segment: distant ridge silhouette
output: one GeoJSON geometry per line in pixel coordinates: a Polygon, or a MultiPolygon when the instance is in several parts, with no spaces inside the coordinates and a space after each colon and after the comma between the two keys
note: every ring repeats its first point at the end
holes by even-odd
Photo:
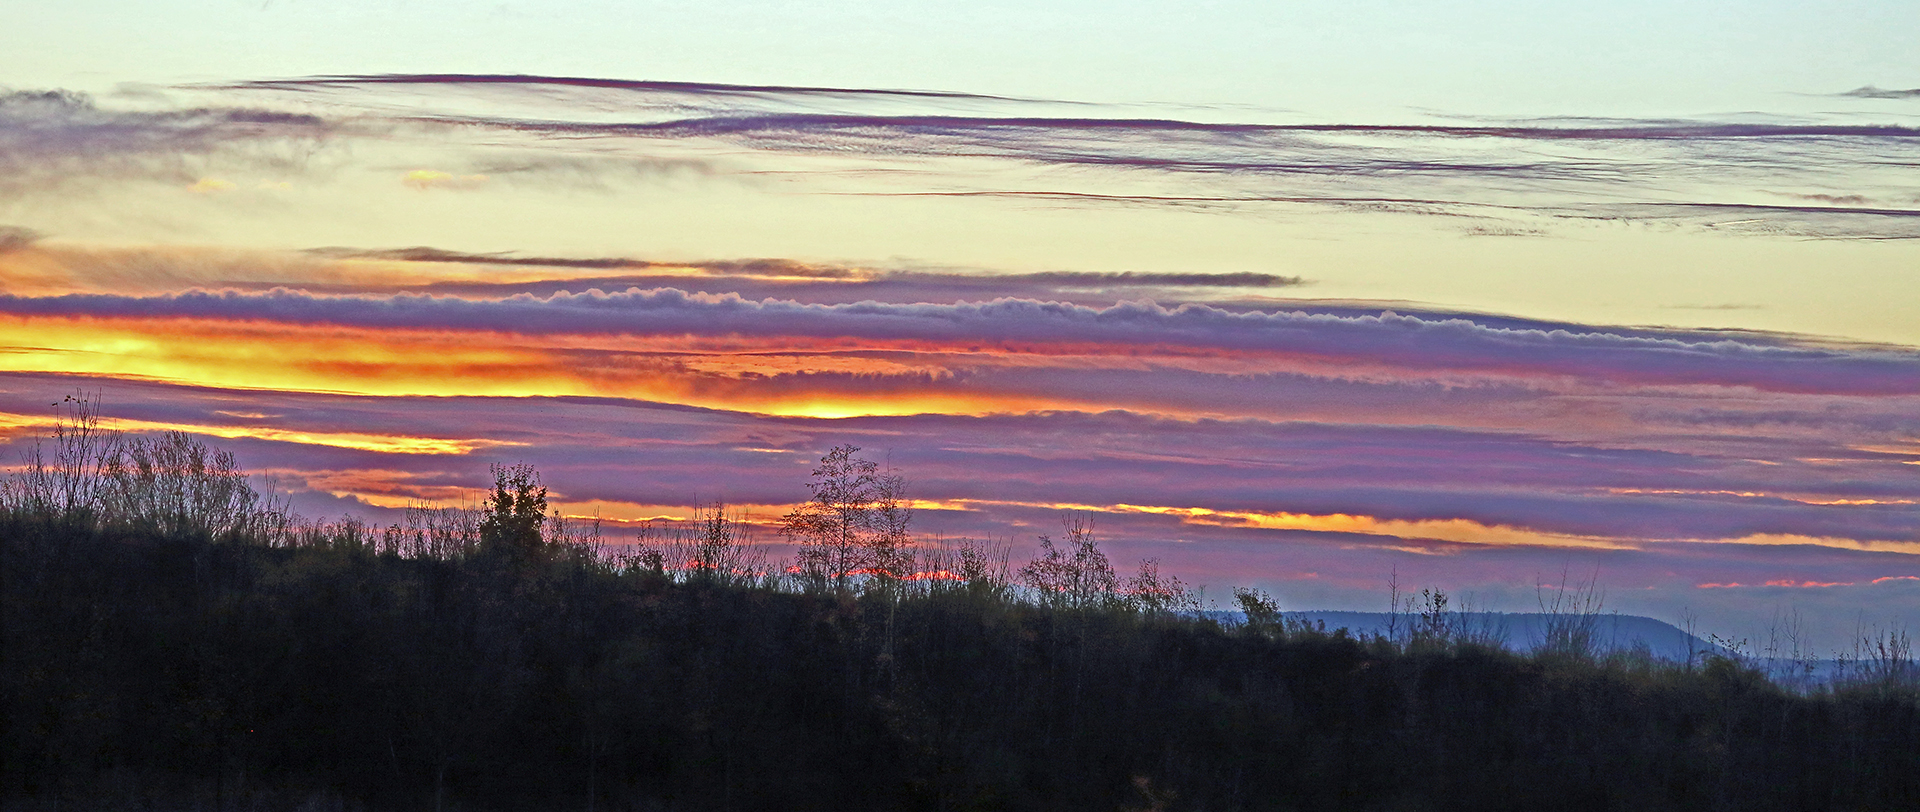
{"type": "MultiPolygon", "coordinates": [[[[1666,622],[1642,616],[1607,613],[1592,615],[1592,638],[1597,651],[1632,650],[1643,644],[1654,657],[1679,662],[1709,654],[1728,654],[1725,649],[1694,636],[1666,622]]],[[[1458,631],[1477,638],[1495,641],[1514,651],[1530,651],[1547,641],[1549,624],[1557,617],[1565,621],[1571,616],[1542,613],[1450,612],[1447,620],[1458,631]]],[[[1282,612],[1285,618],[1318,625],[1323,622],[1328,632],[1343,628],[1358,637],[1387,634],[1394,617],[1390,613],[1347,611],[1310,610],[1282,612]]],[[[1420,619],[1418,614],[1400,613],[1396,625],[1402,634],[1420,619]]],[[[1238,623],[1244,618],[1240,612],[1224,610],[1210,613],[1223,622],[1238,623]]]]}

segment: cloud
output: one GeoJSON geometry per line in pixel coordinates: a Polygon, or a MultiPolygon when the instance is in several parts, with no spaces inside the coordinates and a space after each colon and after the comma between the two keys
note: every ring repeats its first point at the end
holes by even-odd
{"type": "Polygon", "coordinates": [[[1864,207],[1869,205],[1873,200],[1862,195],[1856,194],[1836,195],[1821,193],[1779,193],[1786,197],[1829,204],[1837,206],[1864,207]]]}
{"type": "MultiPolygon", "coordinates": [[[[1770,587],[1769,588],[1816,589],[1857,586],[1859,582],[1828,582],[1784,578],[1770,580],[1760,583],[1704,583],[1696,584],[1696,588],[1709,589],[1770,587]]],[[[1875,578],[1872,583],[1876,584],[1903,579],[1902,578],[1875,578]]]]}
{"type": "Polygon", "coordinates": [[[1874,208],[1851,206],[1800,206],[1736,203],[1651,203],[1622,207],[1639,219],[1686,221],[1708,230],[1781,236],[1881,239],[1920,239],[1920,209],[1874,208]]]}
{"type": "Polygon", "coordinates": [[[340,86],[407,85],[493,86],[520,89],[585,88],[701,96],[797,96],[868,97],[899,97],[915,99],[955,99],[1012,101],[1007,97],[940,91],[818,87],[778,85],[747,85],[689,82],[645,81],[582,77],[561,77],[515,74],[372,74],[359,75],[320,76],[296,79],[250,81],[214,86],[241,89],[300,90],[340,86]]]}
{"type": "Polygon", "coordinates": [[[285,166],[299,162],[299,150],[276,152],[253,147],[287,141],[310,142],[333,134],[336,127],[315,116],[248,107],[204,108],[164,111],[113,110],[99,107],[86,95],[64,91],[18,91],[0,93],[0,190],[18,194],[62,186],[81,179],[143,179],[192,184],[202,177],[195,159],[218,155],[262,165],[285,166]]]}
{"type": "Polygon", "coordinates": [[[1109,302],[1118,298],[1149,298],[1164,302],[1198,301],[1214,290],[1263,291],[1311,284],[1301,277],[1257,272],[1105,272],[1053,271],[1009,273],[970,269],[915,269],[809,263],[773,258],[668,262],[622,257],[545,257],[500,253],[480,254],[417,247],[404,249],[362,250],[343,248],[312,249],[307,253],[339,260],[372,260],[528,268],[628,271],[620,274],[483,279],[467,278],[423,283],[415,279],[397,279],[387,286],[371,279],[348,285],[302,286],[308,291],[337,293],[411,291],[473,297],[502,297],[522,293],[545,297],[564,292],[682,287],[733,292],[745,298],[782,298],[811,304],[868,300],[903,303],[951,301],[999,297],[1059,299],[1089,294],[1109,302]]]}
{"type": "Polygon", "coordinates": [[[1912,89],[1883,89],[1870,85],[1868,85],[1836,95],[1851,97],[1874,99],[1903,99],[1920,98],[1920,88],[1912,89]]]}
{"type": "Polygon", "coordinates": [[[778,258],[665,262],[616,257],[596,258],[532,257],[504,253],[480,254],[417,247],[404,249],[364,250],[333,248],[313,249],[313,253],[338,258],[391,259],[409,261],[605,269],[696,268],[715,275],[836,279],[918,279],[977,280],[986,285],[1033,282],[1063,287],[1109,288],[1142,286],[1223,287],[1279,287],[1303,284],[1301,278],[1254,272],[1212,273],[1086,272],[1061,271],[1022,273],[967,274],[893,270],[811,264],[778,258]]]}
{"type": "Polygon", "coordinates": [[[489,180],[488,176],[483,174],[472,174],[458,175],[444,171],[425,169],[417,169],[405,173],[400,180],[402,184],[415,189],[424,191],[433,189],[470,190],[479,188],[489,180]]]}
{"type": "Polygon", "coordinates": [[[470,149],[469,160],[407,181],[417,188],[471,188],[481,175],[524,183],[587,189],[681,177],[758,179],[754,156],[780,156],[782,174],[832,180],[839,195],[995,195],[1074,206],[1134,206],[1336,212],[1447,218],[1461,232],[1485,236],[1538,234],[1554,223],[1652,221],[1744,235],[1906,240],[1920,235],[1913,210],[1848,204],[1846,200],[1903,199],[1898,166],[1920,159],[1920,128],[1835,121],[1545,119],[1463,123],[1225,122],[1124,115],[1119,107],[936,91],[729,85],[540,76],[431,74],[320,77],[194,86],[234,105],[165,111],[107,110],[71,92],[13,93],[0,98],[0,187],[20,191],[87,178],[150,178],[187,185],[206,175],[208,159],[294,169],[319,139],[377,139],[392,148],[434,142],[442,155],[470,149]],[[1816,206],[1766,206],[1749,199],[1757,187],[1837,184],[1858,190],[1816,206]],[[329,117],[272,110],[273,105],[328,111],[329,117]],[[845,172],[849,160],[879,171],[845,172]],[[1033,168],[1072,169],[1034,176],[1033,168]]]}
{"type": "Polygon", "coordinates": [[[34,230],[21,227],[0,225],[0,254],[26,248],[42,239],[43,235],[34,230]]]}
{"type": "MultiPolygon", "coordinates": [[[[1702,450],[1624,449],[1610,439],[1585,442],[1502,430],[1263,420],[1179,420],[1114,411],[1095,414],[1056,411],[974,417],[939,414],[823,420],[692,409],[618,398],[369,397],[174,386],[123,380],[112,385],[113,412],[139,425],[196,427],[241,443],[255,465],[284,468],[375,469],[429,473],[447,467],[412,452],[468,453],[481,461],[507,453],[557,470],[584,472],[567,489],[575,498],[631,501],[726,488],[731,500],[783,503],[821,447],[842,441],[885,450],[913,474],[916,496],[1001,516],[1016,507],[1046,515],[1076,504],[1118,515],[1158,514],[1191,531],[1240,527],[1522,543],[1602,544],[1694,538],[1786,549],[1809,545],[1844,548],[1846,539],[1907,538],[1920,531],[1920,514],[1909,505],[1819,504],[1788,498],[1796,492],[1855,493],[1860,468],[1838,465],[1768,466],[1702,450]],[[260,417],[235,416],[234,404],[250,404],[260,417]],[[1757,528],[1775,533],[1771,540],[1750,538],[1757,528]]],[[[0,374],[0,410],[38,415],[38,392],[73,388],[74,378],[0,374]]],[[[1920,496],[1920,482],[1906,481],[1907,497],[1920,496]]]]}
{"type": "Polygon", "coordinates": [[[345,109],[361,108],[396,125],[447,124],[515,133],[529,166],[579,160],[573,147],[590,142],[602,161],[618,156],[650,166],[681,161],[714,172],[713,159],[746,160],[739,148],[787,156],[783,174],[809,171],[791,158],[812,155],[833,161],[817,170],[844,182],[845,160],[910,172],[877,172],[842,194],[985,195],[1085,206],[1146,206],[1220,209],[1312,207],[1346,212],[1467,218],[1466,234],[1533,235],[1555,221],[1649,220],[1763,236],[1909,239],[1920,233],[1902,209],[1765,207],[1748,200],[1754,188],[1789,183],[1854,185],[1860,199],[1897,199],[1905,186],[1896,167],[1920,158],[1920,128],[1847,120],[1702,120],[1565,118],[1380,124],[1314,121],[1211,121],[1126,115],[1123,108],[1039,99],[1016,99],[938,91],[728,85],[536,76],[432,74],[317,77],[208,86],[248,94],[324,95],[345,109]],[[1077,169],[1037,181],[1023,171],[1035,167],[1077,169]],[[691,157],[662,157],[660,143],[695,151],[691,157]],[[1736,209],[1747,219],[1736,230],[1717,219],[1736,209]]]}
{"type": "Polygon", "coordinates": [[[826,305],[662,289],[481,300],[416,295],[330,297],[285,290],[256,293],[194,291],[148,297],[78,294],[34,298],[0,294],[0,312],[21,316],[221,319],[388,329],[484,331],[534,335],[729,336],[871,342],[873,347],[1022,347],[1024,352],[1071,353],[1154,348],[1258,354],[1357,372],[1371,368],[1409,372],[1533,376],[1652,385],[1749,387],[1763,391],[1887,396],[1920,394],[1920,355],[1908,350],[1770,345],[1681,330],[1662,337],[1619,334],[1570,324],[1552,330],[1490,327],[1466,318],[1433,319],[1399,315],[1338,316],[1300,312],[1236,312],[1203,305],[1162,306],[1148,302],[1125,302],[1102,308],[1023,299],[937,304],[846,303],[826,305]]]}
{"type": "Polygon", "coordinates": [[[589,157],[529,154],[523,152],[506,157],[476,157],[468,174],[486,175],[501,182],[523,187],[546,187],[603,192],[612,192],[636,183],[649,183],[690,178],[712,178],[721,172],[713,160],[651,156],[631,156],[589,157]]]}
{"type": "MultiPolygon", "coordinates": [[[[750,135],[771,139],[792,138],[795,145],[804,145],[806,136],[843,136],[849,140],[907,137],[909,146],[924,138],[961,138],[963,143],[1006,145],[1010,155],[1023,143],[1013,136],[1048,133],[1060,135],[1199,136],[1198,144],[1210,144],[1223,137],[1267,139],[1279,146],[1288,137],[1324,134],[1368,136],[1434,136],[1465,139],[1499,139],[1516,141],[1631,142],[1754,141],[1787,138],[1913,139],[1920,136],[1920,128],[1896,125],[1802,124],[1761,124],[1645,121],[1599,126],[1484,126],[1351,124],[1240,124],[1161,119],[1028,117],[884,116],[822,113],[755,116],[720,116],[649,123],[551,124],[501,119],[494,124],[515,129],[665,135],[750,135]]],[[[1059,162],[1111,163],[1207,170],[1266,169],[1285,172],[1342,169],[1369,169],[1435,173],[1457,170],[1530,172],[1555,170],[1551,165],[1435,162],[1388,159],[1375,164],[1333,164],[1318,166],[1287,163],[1110,156],[1095,152],[1077,155],[1062,152],[1051,157],[1059,162]]],[[[1583,167],[1571,163],[1559,169],[1570,173],[1583,167]]],[[[1591,171],[1608,171],[1595,165],[1591,171]]]]}

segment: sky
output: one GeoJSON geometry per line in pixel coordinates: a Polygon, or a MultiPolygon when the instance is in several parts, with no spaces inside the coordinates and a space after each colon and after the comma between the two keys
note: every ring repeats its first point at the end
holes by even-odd
{"type": "Polygon", "coordinates": [[[1762,647],[1789,627],[1823,653],[1848,650],[1857,633],[1920,621],[1920,68],[1920,10],[1902,0],[1848,2],[826,3],[113,2],[82,0],[12,9],[0,40],[0,436],[5,463],[50,426],[62,395],[86,390],[125,431],[186,430],[231,450],[310,517],[390,521],[409,504],[473,501],[495,462],[536,464],[563,512],[622,528],[721,499],[766,524],[806,497],[806,476],[828,447],[851,442],[908,477],[925,544],[965,537],[1006,545],[1017,564],[1070,513],[1088,514],[1117,562],[1149,557],[1223,603],[1235,585],[1269,589],[1286,608],[1385,610],[1388,584],[1439,588],[1493,611],[1532,611],[1563,582],[1597,584],[1606,605],[1762,647]]]}

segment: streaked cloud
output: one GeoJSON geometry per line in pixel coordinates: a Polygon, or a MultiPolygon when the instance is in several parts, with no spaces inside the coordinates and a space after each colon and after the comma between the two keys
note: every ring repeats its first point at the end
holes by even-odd
{"type": "Polygon", "coordinates": [[[204,176],[197,170],[212,156],[264,166],[296,164],[315,141],[336,133],[337,125],[318,116],[253,107],[225,106],[183,109],[131,110],[102,107],[86,95],[59,91],[16,91],[0,93],[0,190],[17,195],[88,181],[136,179],[174,182],[186,186],[200,183],[204,176]]]}
{"type": "Polygon", "coordinates": [[[1905,99],[1920,98],[1920,88],[1910,89],[1882,89],[1871,85],[1867,85],[1838,95],[1871,99],[1905,99]]]}
{"type": "MultiPolygon", "coordinates": [[[[438,139],[442,154],[471,152],[471,167],[412,167],[405,182],[417,188],[475,188],[492,172],[536,172],[588,165],[684,166],[766,179],[770,171],[751,156],[781,160],[780,176],[812,175],[832,194],[1001,196],[1073,206],[1144,206],[1265,211],[1279,217],[1298,207],[1366,214],[1420,215],[1463,233],[1498,234],[1625,220],[1758,235],[1910,240],[1920,229],[1898,168],[1920,153],[1920,125],[1779,118],[1636,120],[1566,118],[1490,121],[1435,116],[1429,123],[1209,120],[1139,115],[1095,105],[947,92],[650,82],[536,76],[431,74],[321,77],[203,85],[180,89],[213,102],[187,110],[111,110],[70,92],[15,92],[0,100],[0,134],[11,160],[0,172],[16,186],[73,174],[184,177],[197,155],[298,168],[300,152],[266,146],[341,137],[399,146],[438,139]],[[1884,206],[1842,203],[1855,200],[1902,200],[1884,206]]],[[[1864,88],[1850,96],[1901,94],[1864,88]]]]}
{"type": "Polygon", "coordinates": [[[1887,396],[1920,394],[1920,354],[1897,348],[1804,346],[1780,338],[1728,337],[1679,331],[1656,337],[1568,325],[1554,329],[1485,326],[1467,318],[1432,319],[1394,314],[1343,316],[1303,312],[1236,312],[1198,304],[1169,308],[1149,302],[1124,302],[1102,308],[1029,300],[902,304],[867,302],[824,305],[660,289],[483,299],[403,294],[388,296],[320,296],[282,289],[261,293],[192,291],[144,298],[85,293],[32,298],[0,294],[0,312],[19,318],[187,319],[380,329],[477,331],[529,335],[590,335],[748,340],[769,336],[792,348],[795,341],[860,341],[866,349],[1055,355],[1101,354],[1109,347],[1142,347],[1163,355],[1245,354],[1278,368],[1360,378],[1393,370],[1430,375],[1464,373],[1631,383],[1752,387],[1762,391],[1887,396]]]}
{"type": "MultiPolygon", "coordinates": [[[[224,425],[197,423],[170,423],[105,417],[99,427],[107,431],[140,433],[174,431],[226,439],[255,439],[395,454],[464,455],[480,449],[493,449],[520,444],[504,441],[415,437],[357,432],[320,432],[295,430],[258,425],[224,425]]],[[[0,429],[33,428],[45,433],[56,428],[57,420],[51,417],[32,418],[20,415],[0,414],[0,429]]],[[[230,413],[217,413],[245,419],[249,416],[230,413]]],[[[265,416],[252,416],[257,420],[265,416]]]]}

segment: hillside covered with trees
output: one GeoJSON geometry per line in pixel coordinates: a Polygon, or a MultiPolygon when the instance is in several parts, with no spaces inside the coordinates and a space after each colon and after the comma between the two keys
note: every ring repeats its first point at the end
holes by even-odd
{"type": "Polygon", "coordinates": [[[1679,664],[1590,646],[1576,613],[1550,644],[1523,656],[1459,631],[1430,597],[1403,635],[1365,637],[1289,621],[1271,596],[1240,590],[1240,623],[1194,614],[1186,587],[1145,561],[1131,577],[1114,570],[1087,523],[1071,521],[1024,564],[968,542],[934,546],[913,538],[901,480],[844,446],[829,451],[807,485],[812,499],[782,523],[802,554],[769,562],[721,505],[619,544],[550,512],[535,470],[497,467],[495,487],[476,510],[418,508],[390,527],[302,521],[254,491],[231,457],[183,435],[113,436],[82,413],[7,480],[0,512],[0,643],[0,796],[8,809],[353,809],[516,810],[785,809],[1767,810],[1920,808],[1920,689],[1902,638],[1889,641],[1847,681],[1790,691],[1733,657],[1679,664]]]}

